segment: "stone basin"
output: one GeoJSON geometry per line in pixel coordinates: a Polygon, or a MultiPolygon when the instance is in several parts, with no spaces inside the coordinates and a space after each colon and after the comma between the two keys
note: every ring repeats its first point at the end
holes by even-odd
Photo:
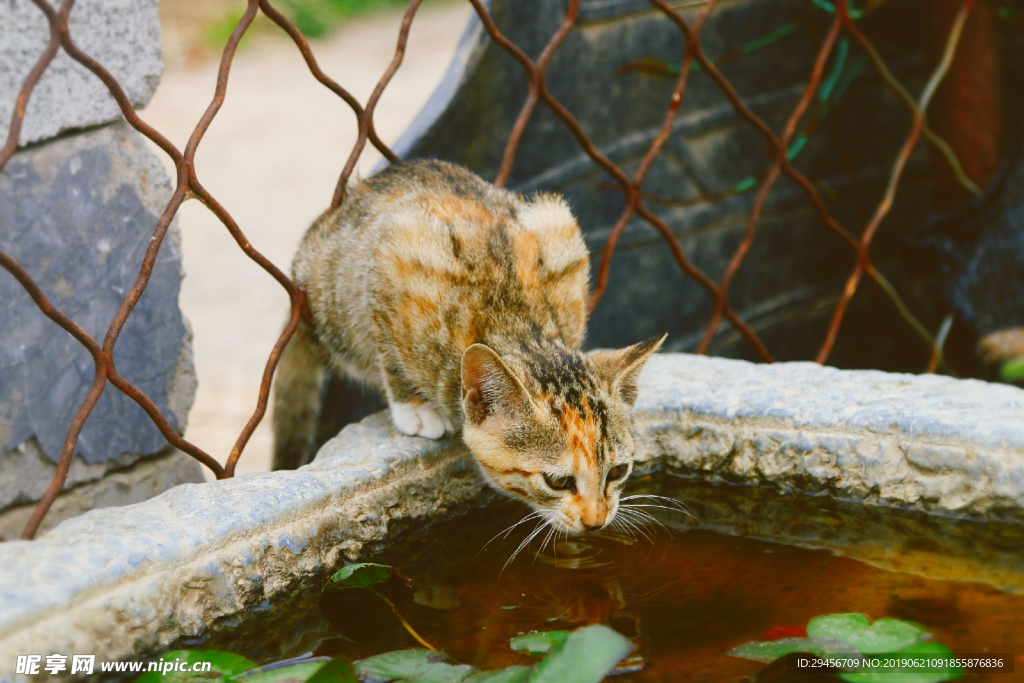
{"type": "MultiPolygon", "coordinates": [[[[660,354],[644,369],[636,412],[639,463],[631,488],[675,498],[691,506],[697,517],[686,525],[808,548],[825,549],[883,569],[941,580],[980,582],[1010,593],[1024,593],[1024,390],[976,381],[823,368],[811,363],[780,363],[772,366],[678,354],[660,354]]],[[[275,656],[292,656],[318,637],[318,620],[300,606],[314,602],[328,576],[345,562],[382,559],[412,567],[430,550],[433,530],[452,517],[486,516],[512,505],[484,487],[468,451],[455,440],[432,441],[398,435],[382,413],[350,426],[324,446],[313,463],[297,471],[254,474],[231,480],[179,486],[145,503],[91,512],[63,523],[36,541],[0,543],[0,679],[19,680],[13,670],[17,654],[89,653],[104,661],[155,657],[172,647],[198,646],[240,650],[257,634],[278,633],[275,656]]]]}

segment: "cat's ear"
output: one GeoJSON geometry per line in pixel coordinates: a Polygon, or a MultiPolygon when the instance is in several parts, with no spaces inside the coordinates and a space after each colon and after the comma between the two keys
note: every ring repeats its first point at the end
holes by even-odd
{"type": "Polygon", "coordinates": [[[658,336],[622,349],[610,351],[594,351],[589,354],[596,367],[597,372],[608,384],[609,390],[613,395],[617,394],[622,401],[631,407],[635,403],[637,396],[637,385],[639,374],[649,357],[661,347],[668,334],[658,336]]]}
{"type": "Polygon", "coordinates": [[[477,343],[467,348],[462,357],[462,393],[465,416],[468,423],[477,426],[492,416],[522,417],[533,412],[534,406],[526,389],[501,357],[489,347],[483,344],[477,343]]]}

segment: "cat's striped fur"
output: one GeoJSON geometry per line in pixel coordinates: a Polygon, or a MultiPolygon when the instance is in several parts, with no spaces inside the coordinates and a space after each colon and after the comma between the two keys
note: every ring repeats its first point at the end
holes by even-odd
{"type": "Polygon", "coordinates": [[[658,338],[618,351],[582,353],[589,286],[589,257],[576,222],[562,198],[548,194],[526,197],[494,187],[465,169],[438,160],[398,163],[354,187],[339,210],[323,215],[306,233],[292,267],[296,283],[305,290],[314,327],[303,324],[282,358],[274,397],[275,463],[294,463],[308,448],[315,424],[324,365],[385,392],[396,429],[406,434],[437,438],[460,431],[489,482],[532,505],[555,527],[577,532],[606,525],[615,514],[619,492],[631,469],[633,450],[631,412],[640,367],[662,342],[658,338]]]}

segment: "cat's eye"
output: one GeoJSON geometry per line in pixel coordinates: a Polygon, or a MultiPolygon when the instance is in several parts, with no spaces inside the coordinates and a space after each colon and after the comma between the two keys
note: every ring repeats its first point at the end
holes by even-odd
{"type": "Polygon", "coordinates": [[[576,492],[576,481],[575,477],[569,475],[555,476],[545,473],[544,478],[547,485],[552,489],[556,491],[569,490],[576,492]]]}
{"type": "Polygon", "coordinates": [[[616,481],[623,478],[628,473],[629,467],[627,464],[622,464],[614,467],[609,470],[607,477],[608,482],[616,481]]]}

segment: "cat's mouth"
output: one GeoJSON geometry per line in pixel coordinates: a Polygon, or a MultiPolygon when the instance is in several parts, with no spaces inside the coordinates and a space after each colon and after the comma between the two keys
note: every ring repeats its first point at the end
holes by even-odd
{"type": "Polygon", "coordinates": [[[617,511],[614,510],[607,513],[603,521],[591,520],[589,523],[581,518],[575,520],[568,518],[563,514],[557,513],[548,517],[548,524],[559,532],[563,532],[569,535],[576,536],[591,532],[597,531],[607,528],[612,525],[617,511]]]}

